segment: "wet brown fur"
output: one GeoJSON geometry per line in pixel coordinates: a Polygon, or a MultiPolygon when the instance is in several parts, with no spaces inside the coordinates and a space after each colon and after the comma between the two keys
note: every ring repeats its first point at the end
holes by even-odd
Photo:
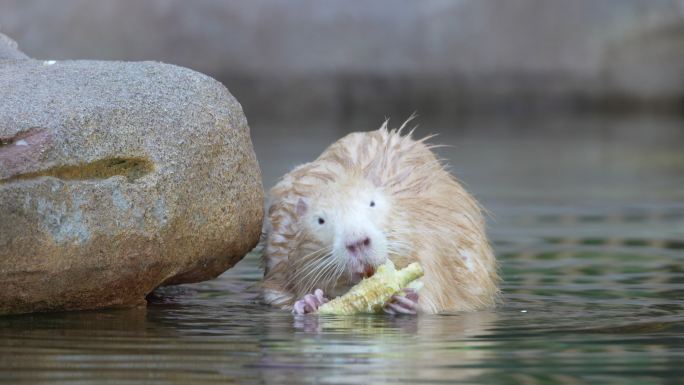
{"type": "Polygon", "coordinates": [[[299,198],[310,196],[320,190],[320,186],[338,183],[355,178],[366,178],[382,188],[391,199],[392,204],[385,233],[390,243],[395,242],[402,245],[404,253],[389,253],[389,258],[400,267],[414,261],[420,262],[425,270],[419,304],[421,311],[431,313],[450,311],[470,311],[494,306],[497,300],[499,279],[496,262],[485,233],[485,224],[481,208],[475,200],[440,163],[425,140],[413,140],[410,133],[402,136],[401,129],[388,130],[386,121],[377,131],[349,134],[326,149],[315,161],[299,166],[285,176],[271,191],[263,263],[265,273],[262,290],[264,300],[273,305],[288,309],[316,284],[296,277],[296,272],[311,258],[308,235],[298,226],[296,208],[299,198]]]}

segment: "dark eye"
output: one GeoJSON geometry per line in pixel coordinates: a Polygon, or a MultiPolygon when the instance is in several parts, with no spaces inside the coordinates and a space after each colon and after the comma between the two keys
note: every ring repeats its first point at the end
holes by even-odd
{"type": "Polygon", "coordinates": [[[318,219],[318,223],[321,225],[322,225],[326,222],[325,221],[324,219],[319,217],[318,219]]]}
{"type": "Polygon", "coordinates": [[[370,202],[370,207],[374,207],[375,206],[375,202],[373,201],[370,202]]]}

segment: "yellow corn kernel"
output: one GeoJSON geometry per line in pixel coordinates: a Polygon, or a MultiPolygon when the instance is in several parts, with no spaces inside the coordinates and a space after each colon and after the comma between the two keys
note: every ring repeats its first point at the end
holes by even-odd
{"type": "Polygon", "coordinates": [[[364,279],[353,287],[345,294],[332,300],[318,308],[318,314],[348,315],[360,313],[373,313],[380,312],[385,304],[392,296],[400,291],[414,281],[422,277],[424,273],[422,268],[419,264],[415,262],[402,269],[397,270],[392,262],[388,260],[385,264],[380,266],[372,277],[364,279]]]}

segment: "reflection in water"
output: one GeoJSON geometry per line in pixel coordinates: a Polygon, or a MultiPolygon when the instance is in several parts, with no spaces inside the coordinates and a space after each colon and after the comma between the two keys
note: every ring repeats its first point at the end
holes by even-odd
{"type": "MultiPolygon", "coordinates": [[[[278,349],[265,349],[261,367],[299,369],[311,365],[316,369],[316,377],[321,377],[332,383],[378,383],[397,382],[416,383],[424,379],[435,381],[464,381],[482,374],[479,368],[488,354],[484,348],[492,343],[474,338],[487,333],[486,328],[492,324],[497,315],[492,312],[478,312],[473,314],[408,317],[368,316],[350,317],[328,317],[300,316],[294,317],[294,333],[297,343],[284,345],[278,349]],[[307,361],[296,363],[302,355],[310,357],[307,361]]],[[[268,383],[281,383],[288,378],[274,378],[270,372],[263,380],[268,383]]],[[[291,373],[300,377],[306,373],[291,373]]]]}
{"type": "MultiPolygon", "coordinates": [[[[546,123],[505,121],[464,122],[462,130],[421,130],[441,132],[440,141],[454,146],[440,150],[457,174],[484,201],[492,213],[489,230],[502,267],[504,303],[495,310],[475,313],[410,317],[369,316],[345,317],[294,316],[257,304],[255,284],[261,279],[257,251],[219,278],[208,282],[160,289],[149,297],[148,308],[0,317],[0,383],[198,384],[225,383],[279,384],[296,383],[463,383],[544,384],[551,383],[650,384],[677,383],[684,375],[684,200],[684,135],[680,122],[644,120],[590,121],[579,119],[546,123]]],[[[290,166],[309,159],[344,132],[333,129],[304,130],[308,135],[285,129],[270,132],[257,126],[252,129],[267,188],[290,166]]]]}

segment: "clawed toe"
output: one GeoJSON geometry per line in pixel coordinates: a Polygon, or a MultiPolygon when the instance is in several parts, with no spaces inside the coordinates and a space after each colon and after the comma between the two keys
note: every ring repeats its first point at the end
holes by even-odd
{"type": "Polygon", "coordinates": [[[416,314],[416,312],[414,309],[408,308],[396,303],[391,303],[387,306],[394,312],[391,314],[416,314]]]}
{"type": "Polygon", "coordinates": [[[314,293],[314,295],[318,301],[319,302],[318,306],[328,302],[329,300],[323,296],[325,295],[321,289],[316,289],[314,293]]]}
{"type": "Polygon", "coordinates": [[[411,289],[404,289],[405,294],[401,295],[396,295],[392,296],[391,300],[384,306],[384,311],[389,314],[417,314],[418,300],[418,294],[415,290],[411,289]]]}
{"type": "Polygon", "coordinates": [[[397,304],[402,305],[406,308],[411,308],[415,307],[415,301],[414,301],[406,296],[398,296],[397,295],[393,296],[393,302],[397,304]]]}
{"type": "Polygon", "coordinates": [[[404,288],[405,295],[404,297],[414,302],[417,302],[419,297],[418,292],[415,290],[411,288],[406,288],[405,290],[404,288]]]}
{"type": "Polygon", "coordinates": [[[306,310],[306,305],[305,301],[301,300],[296,302],[295,303],[293,307],[293,313],[296,314],[305,314],[306,310]]]}
{"type": "Polygon", "coordinates": [[[308,310],[313,311],[315,311],[318,307],[318,299],[312,294],[308,294],[304,296],[304,300],[308,307],[308,310]]]}
{"type": "Polygon", "coordinates": [[[301,299],[295,302],[292,312],[295,314],[303,314],[312,313],[316,311],[323,304],[328,302],[328,299],[324,297],[324,292],[320,289],[316,289],[313,294],[307,294],[301,299]]]}

